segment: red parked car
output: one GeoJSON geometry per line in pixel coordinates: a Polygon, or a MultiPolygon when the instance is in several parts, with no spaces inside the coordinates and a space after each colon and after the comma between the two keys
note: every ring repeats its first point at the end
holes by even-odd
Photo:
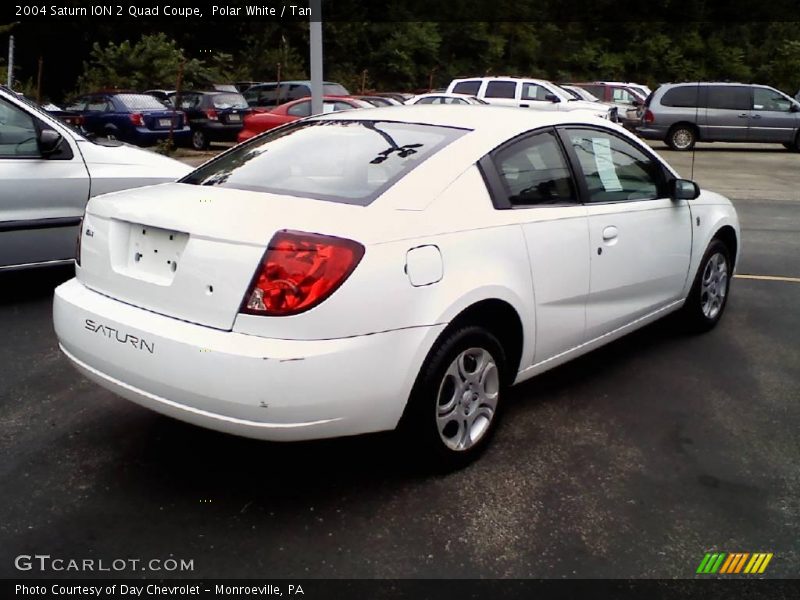
{"type": "MultiPolygon", "coordinates": [[[[237,142],[242,142],[264,132],[279,126],[311,115],[311,98],[307,97],[288,102],[276,107],[270,111],[253,113],[244,118],[244,127],[238,134],[237,142]]],[[[354,98],[342,96],[323,96],[323,113],[335,112],[339,111],[374,107],[370,103],[354,98]]]]}

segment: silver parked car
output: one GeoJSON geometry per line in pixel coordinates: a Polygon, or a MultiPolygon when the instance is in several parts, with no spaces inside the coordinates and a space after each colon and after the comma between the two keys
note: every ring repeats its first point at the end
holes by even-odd
{"type": "Polygon", "coordinates": [[[691,149],[697,141],[726,142],[781,143],[788,149],[800,151],[800,103],[787,95],[769,86],[751,84],[698,82],[694,83],[666,84],[661,86],[647,99],[642,124],[635,131],[644,139],[664,140],[672,149],[682,151],[691,149]]]}
{"type": "Polygon", "coordinates": [[[91,141],[76,130],[0,85],[0,270],[65,263],[74,259],[79,224],[89,198],[104,193],[176,180],[189,172],[191,168],[170,158],[117,142],[109,145],[101,145],[91,141]]]}

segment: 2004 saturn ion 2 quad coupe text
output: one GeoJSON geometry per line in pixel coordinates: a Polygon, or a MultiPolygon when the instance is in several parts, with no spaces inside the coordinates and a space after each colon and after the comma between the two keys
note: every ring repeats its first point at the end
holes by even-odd
{"type": "Polygon", "coordinates": [[[271,440],[302,440],[398,429],[408,443],[441,467],[458,467],[476,456],[486,445],[497,422],[504,389],[677,310],[697,330],[713,328],[723,313],[739,249],[739,223],[730,201],[681,178],[650,149],[620,127],[589,114],[533,112],[501,107],[424,106],[380,108],[314,117],[273,130],[232,149],[175,183],[93,197],[84,217],[76,277],[56,288],[53,319],[62,350],[83,374],[121,396],[169,416],[224,432],[271,440]]]}

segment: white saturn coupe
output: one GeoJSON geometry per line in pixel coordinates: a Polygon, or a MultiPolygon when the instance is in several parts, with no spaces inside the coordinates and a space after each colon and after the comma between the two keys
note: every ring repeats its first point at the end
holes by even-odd
{"type": "Polygon", "coordinates": [[[736,211],[726,198],[683,179],[646,145],[614,123],[582,112],[543,112],[484,106],[413,106],[330,114],[293,122],[232,148],[177,182],[91,198],[84,217],[75,278],[56,288],[53,320],[62,351],[84,375],[117,394],[166,415],[219,431],[268,440],[305,440],[397,429],[407,444],[441,467],[458,467],[478,455],[496,427],[505,389],[677,310],[697,330],[713,328],[724,311],[741,241],[736,211]]]}

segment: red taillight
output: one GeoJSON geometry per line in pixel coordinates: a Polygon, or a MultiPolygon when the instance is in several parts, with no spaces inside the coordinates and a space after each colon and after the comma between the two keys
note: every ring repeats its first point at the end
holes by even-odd
{"type": "Polygon", "coordinates": [[[130,119],[133,125],[139,127],[144,125],[143,115],[140,113],[134,113],[130,114],[130,119]]]}
{"type": "Polygon", "coordinates": [[[288,231],[280,231],[273,236],[243,303],[242,312],[255,315],[286,316],[303,312],[319,304],[332,294],[350,275],[363,257],[364,247],[355,241],[318,234],[288,231]]]}
{"type": "Polygon", "coordinates": [[[647,109],[645,112],[644,117],[644,122],[650,124],[654,122],[654,116],[651,110],[647,109]]]}
{"type": "Polygon", "coordinates": [[[206,116],[209,120],[218,120],[218,114],[216,110],[212,109],[209,109],[204,111],[204,112],[206,116]]]}

